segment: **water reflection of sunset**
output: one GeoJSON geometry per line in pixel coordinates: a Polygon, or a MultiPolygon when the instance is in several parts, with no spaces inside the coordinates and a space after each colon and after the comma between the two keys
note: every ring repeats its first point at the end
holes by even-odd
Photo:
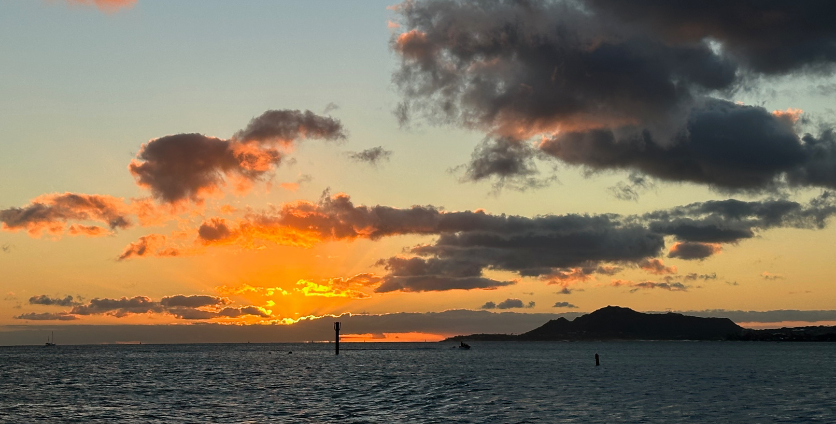
{"type": "Polygon", "coordinates": [[[345,334],[340,336],[341,341],[350,342],[438,342],[445,339],[447,337],[441,335],[435,334],[415,332],[408,332],[406,333],[382,333],[374,334],[370,333],[360,334],[345,334]]]}

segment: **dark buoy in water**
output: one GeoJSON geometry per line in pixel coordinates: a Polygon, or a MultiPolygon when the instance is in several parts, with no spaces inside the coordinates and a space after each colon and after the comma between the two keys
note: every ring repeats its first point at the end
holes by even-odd
{"type": "Polygon", "coordinates": [[[595,365],[598,366],[600,365],[599,357],[600,356],[596,353],[594,357],[595,357],[595,365]]]}
{"type": "Polygon", "coordinates": [[[335,341],[335,355],[339,355],[339,344],[340,338],[339,334],[341,327],[341,323],[339,322],[335,322],[334,325],[334,329],[336,334],[335,341]]]}

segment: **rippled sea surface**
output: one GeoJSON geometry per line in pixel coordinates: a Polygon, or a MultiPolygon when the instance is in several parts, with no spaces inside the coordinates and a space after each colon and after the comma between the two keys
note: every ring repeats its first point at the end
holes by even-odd
{"type": "Polygon", "coordinates": [[[407,343],[401,344],[343,343],[339,357],[328,344],[143,345],[27,347],[0,347],[0,423],[65,422],[140,423],[173,422],[213,423],[324,422],[357,423],[373,422],[398,423],[450,422],[473,423],[571,422],[688,423],[792,423],[809,422],[836,423],[836,343],[667,342],[531,343],[472,343],[472,350],[454,349],[452,343],[407,343]],[[600,353],[601,367],[594,366],[594,353],[600,353]]]}

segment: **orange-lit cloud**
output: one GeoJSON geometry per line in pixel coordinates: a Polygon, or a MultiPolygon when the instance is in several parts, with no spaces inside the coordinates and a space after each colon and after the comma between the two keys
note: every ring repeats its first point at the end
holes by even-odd
{"type": "MultiPolygon", "coordinates": [[[[112,229],[125,229],[132,225],[128,215],[131,211],[129,205],[125,203],[124,199],[103,195],[94,195],[71,193],[55,193],[40,196],[32,200],[30,204],[21,208],[11,208],[0,211],[0,229],[7,231],[14,231],[25,230],[31,237],[39,237],[44,233],[57,237],[63,234],[67,223],[73,221],[90,221],[103,223],[112,229]]],[[[104,228],[85,226],[71,226],[70,235],[81,235],[98,236],[103,235],[104,228]]]]}
{"type": "Polygon", "coordinates": [[[596,274],[609,275],[613,275],[621,271],[620,267],[603,265],[597,266],[580,267],[556,270],[549,274],[541,276],[540,279],[551,285],[558,285],[568,290],[568,286],[581,282],[585,282],[594,279],[596,274]]]}
{"type": "Polygon", "coordinates": [[[72,236],[76,236],[83,235],[89,237],[99,237],[108,235],[113,234],[105,228],[98,226],[88,226],[77,224],[72,224],[68,229],[67,234],[72,236]]]}
{"type": "Polygon", "coordinates": [[[342,124],[336,119],[317,115],[309,111],[289,110],[270,110],[251,120],[247,127],[235,133],[231,139],[221,139],[194,133],[169,135],[152,140],[142,146],[135,160],[130,163],[129,169],[139,186],[149,190],[156,199],[168,203],[188,201],[200,204],[208,197],[221,195],[228,183],[233,187],[233,191],[238,194],[246,193],[256,181],[260,181],[265,174],[279,165],[286,150],[291,149],[296,141],[308,138],[338,140],[346,138],[342,124]]]}
{"type": "Polygon", "coordinates": [[[398,35],[395,40],[394,46],[396,50],[400,52],[404,57],[418,61],[426,61],[431,59],[437,50],[427,39],[427,33],[414,29],[398,35]]]}
{"type": "Polygon", "coordinates": [[[221,286],[214,288],[220,295],[237,295],[251,293],[260,294],[264,296],[272,296],[275,294],[288,295],[289,293],[280,287],[255,287],[246,284],[231,287],[229,286],[221,286]]]}
{"type": "Polygon", "coordinates": [[[178,256],[182,253],[177,248],[166,246],[166,236],[158,234],[148,234],[150,235],[140,237],[138,241],[129,244],[118,257],[119,260],[124,260],[139,257],[153,256],[164,257],[178,256]]]}
{"type": "Polygon", "coordinates": [[[100,10],[107,13],[113,13],[123,8],[130,8],[135,4],[137,0],[67,0],[68,4],[74,5],[95,6],[100,10]]]}
{"type": "Polygon", "coordinates": [[[321,283],[316,283],[312,281],[301,279],[296,283],[299,288],[295,289],[307,296],[336,297],[343,297],[357,299],[362,299],[370,297],[371,295],[362,290],[378,286],[383,280],[383,278],[371,273],[363,273],[351,277],[333,278],[321,283]]]}
{"type": "Polygon", "coordinates": [[[280,187],[288,191],[292,192],[296,192],[300,188],[303,183],[307,183],[313,180],[312,176],[307,174],[302,174],[297,180],[293,182],[285,182],[280,184],[280,187]]]}
{"type": "Polygon", "coordinates": [[[224,204],[226,205],[222,205],[219,209],[219,212],[222,214],[231,215],[235,213],[238,209],[228,204],[224,204]]]}
{"type": "Polygon", "coordinates": [[[181,205],[158,205],[150,198],[143,198],[127,200],[107,195],[73,193],[68,192],[41,195],[31,200],[29,204],[23,207],[16,207],[0,210],[0,229],[7,231],[19,231],[24,230],[31,236],[36,238],[46,234],[56,238],[66,233],[72,236],[98,237],[112,234],[114,230],[124,230],[134,226],[134,216],[142,226],[159,225],[176,218],[177,215],[194,211],[181,205]],[[106,226],[86,225],[90,222],[98,222],[106,226]]]}
{"type": "Polygon", "coordinates": [[[657,275],[671,274],[675,274],[677,270],[675,266],[669,267],[665,266],[662,260],[657,258],[653,258],[651,259],[646,259],[642,261],[638,264],[641,269],[649,273],[657,275]]]}
{"type": "Polygon", "coordinates": [[[797,123],[803,113],[803,110],[795,108],[789,108],[785,110],[774,110],[772,113],[775,117],[791,125],[797,123]]]}

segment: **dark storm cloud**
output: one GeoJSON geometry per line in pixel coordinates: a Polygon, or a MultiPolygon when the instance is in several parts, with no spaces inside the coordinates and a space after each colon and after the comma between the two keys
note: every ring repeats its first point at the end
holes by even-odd
{"type": "Polygon", "coordinates": [[[374,291],[378,293],[386,293],[395,291],[414,292],[440,291],[453,290],[473,290],[477,289],[490,290],[509,285],[516,284],[516,281],[500,281],[482,277],[451,277],[444,275],[416,275],[407,277],[391,276],[384,277],[381,284],[374,291]]]}
{"type": "Polygon", "coordinates": [[[503,228],[441,234],[434,244],[415,247],[411,252],[423,256],[434,256],[447,262],[472,261],[494,269],[514,271],[523,276],[538,276],[551,274],[554,268],[567,268],[586,265],[591,262],[634,262],[657,255],[665,245],[663,237],[638,226],[622,225],[617,218],[606,216],[591,216],[568,215],[532,218],[531,229],[516,229],[509,225],[503,228]]]}
{"type": "Polygon", "coordinates": [[[691,90],[728,87],[735,79],[735,64],[713,53],[708,43],[675,44],[656,41],[646,37],[629,37],[620,25],[602,21],[570,2],[455,1],[405,2],[399,6],[404,32],[394,38],[393,47],[402,57],[401,68],[394,74],[394,80],[404,94],[409,110],[418,110],[432,118],[495,131],[507,136],[524,134],[531,130],[552,128],[556,123],[567,128],[650,120],[665,115],[691,99],[691,90]]]}
{"type": "Polygon", "coordinates": [[[72,306],[81,305],[80,302],[75,300],[73,296],[69,295],[63,298],[57,297],[58,298],[53,298],[47,295],[37,295],[29,298],[29,304],[50,305],[69,307],[72,306]]]}
{"type": "Polygon", "coordinates": [[[418,276],[387,276],[383,278],[381,285],[376,288],[374,292],[383,293],[395,291],[414,292],[439,291],[455,290],[492,289],[515,284],[515,281],[499,281],[482,277],[452,277],[441,275],[422,275],[418,276]]]}
{"type": "Polygon", "coordinates": [[[394,257],[379,261],[378,265],[383,266],[389,273],[383,277],[381,284],[376,288],[374,292],[382,293],[394,291],[417,292],[432,291],[484,289],[495,289],[499,287],[515,284],[515,281],[499,281],[483,277],[482,272],[483,266],[477,262],[443,260],[436,258],[427,259],[419,257],[405,258],[394,257]]]}
{"type": "Polygon", "coordinates": [[[27,313],[12,317],[15,319],[27,320],[46,321],[53,320],[64,321],[75,320],[79,318],[74,315],[63,312],[55,313],[36,313],[27,313]]]}
{"type": "Polygon", "coordinates": [[[800,2],[773,0],[749,2],[735,2],[716,0],[695,2],[684,0],[643,0],[633,1],[611,0],[585,0],[584,3],[598,13],[631,23],[654,36],[660,36],[672,42],[699,42],[705,39],[712,39],[721,44],[725,54],[755,71],[767,74],[781,74],[808,69],[816,70],[822,66],[831,67],[836,60],[836,27],[830,17],[836,14],[836,6],[833,2],[818,0],[800,2]]]}
{"type": "Polygon", "coordinates": [[[237,132],[228,140],[205,136],[201,134],[181,134],[171,135],[152,140],[142,146],[136,160],[132,161],[129,168],[139,185],[150,190],[156,199],[172,203],[184,200],[202,201],[205,195],[221,190],[228,179],[234,179],[238,185],[255,182],[281,162],[283,154],[279,149],[289,147],[298,140],[305,138],[317,138],[329,140],[345,139],[345,133],[340,122],[332,118],[319,116],[309,111],[287,110],[270,110],[251,120],[247,127],[237,132]]]}
{"type": "MultiPolygon", "coordinates": [[[[103,223],[112,229],[128,229],[132,224],[128,217],[130,211],[129,207],[122,199],[104,195],[68,193],[60,194],[56,193],[39,196],[31,201],[30,205],[20,208],[16,207],[0,210],[0,228],[7,231],[26,230],[31,236],[38,236],[44,233],[59,235],[63,233],[67,223],[73,221],[94,221],[103,223]]],[[[81,227],[76,227],[76,234],[90,234],[81,227]]]]}
{"type": "Polygon", "coordinates": [[[578,307],[568,302],[556,302],[553,306],[553,307],[558,308],[578,308],[578,307]]]}
{"type": "Polygon", "coordinates": [[[346,155],[350,160],[357,162],[366,163],[375,166],[385,161],[389,161],[393,153],[394,152],[384,149],[381,145],[376,147],[371,148],[358,152],[347,152],[346,155]]]}
{"type": "MultiPolygon", "coordinates": [[[[760,107],[741,105],[716,98],[738,90],[760,73],[770,74],[832,68],[836,25],[820,18],[808,29],[804,17],[833,6],[793,6],[788,2],[741,6],[716,2],[680,8],[705,12],[699,23],[671,20],[668,28],[656,14],[626,19],[627,12],[654,10],[662,17],[680,9],[662,2],[584,2],[441,0],[424,2],[406,2],[398,6],[403,32],[393,37],[392,46],[403,60],[392,78],[404,97],[398,110],[404,119],[415,113],[434,123],[450,124],[487,131],[490,141],[478,146],[464,176],[466,180],[529,181],[536,172],[533,149],[523,140],[545,133],[538,152],[591,171],[622,170],[648,175],[661,180],[703,184],[722,191],[764,192],[787,186],[836,188],[836,140],[827,128],[818,136],[796,133],[797,114],[770,112],[760,107]],[[744,19],[748,9],[769,11],[771,19],[760,15],[748,16],[752,25],[729,29],[744,19]],[[754,35],[773,28],[788,29],[764,36],[754,35]]],[[[634,186],[623,184],[612,189],[618,198],[635,199],[638,194],[634,186]]]]}
{"type": "Polygon", "coordinates": [[[684,127],[675,135],[672,144],[656,138],[646,130],[629,127],[561,133],[541,143],[540,147],[544,152],[569,164],[580,165],[593,170],[619,169],[636,170],[662,180],[695,182],[730,191],[755,191],[772,190],[787,182],[791,185],[836,188],[836,179],[831,171],[836,164],[836,144],[828,131],[817,138],[809,134],[800,139],[789,123],[760,107],[747,106],[714,99],[693,108],[684,127]]]}
{"type": "MultiPolygon", "coordinates": [[[[388,291],[400,289],[398,285],[388,284],[402,275],[434,275],[433,283],[445,283],[440,287],[459,288],[484,288],[512,284],[508,281],[487,280],[480,277],[485,269],[517,272],[521,276],[553,276],[562,269],[602,262],[634,262],[657,255],[664,246],[663,237],[638,226],[623,226],[616,217],[571,215],[530,218],[466,214],[461,217],[452,212],[449,224],[434,243],[415,247],[409,252],[418,256],[410,258],[393,257],[381,262],[390,273],[376,291],[388,291]],[[437,280],[442,276],[453,279],[449,281],[437,280]]],[[[592,272],[611,268],[591,267],[592,272]]]]}

